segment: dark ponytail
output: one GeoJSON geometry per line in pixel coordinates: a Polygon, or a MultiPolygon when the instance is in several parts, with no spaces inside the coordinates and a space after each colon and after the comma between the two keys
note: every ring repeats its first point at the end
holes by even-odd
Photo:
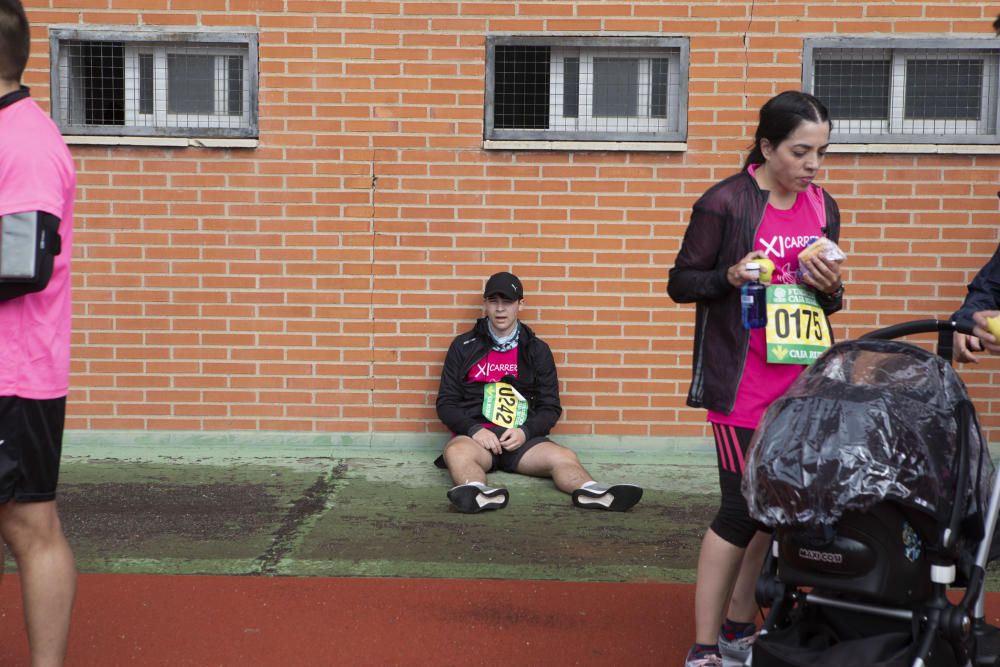
{"type": "Polygon", "coordinates": [[[763,139],[767,139],[772,146],[777,146],[783,141],[804,121],[819,123],[830,122],[828,110],[820,100],[812,95],[799,91],[785,91],[770,99],[760,109],[758,126],[756,130],[754,144],[743,166],[744,169],[751,164],[762,164],[765,160],[760,146],[763,139]]]}

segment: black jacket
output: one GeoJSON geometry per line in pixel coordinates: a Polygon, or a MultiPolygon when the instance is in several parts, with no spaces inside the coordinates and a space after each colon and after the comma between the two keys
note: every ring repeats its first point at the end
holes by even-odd
{"type": "Polygon", "coordinates": [[[1000,309],[1000,247],[998,247],[991,259],[982,268],[968,286],[968,292],[961,308],[952,315],[952,319],[973,327],[972,316],[975,312],[1000,309]]]}
{"type": "MultiPolygon", "coordinates": [[[[694,205],[690,221],[674,266],[669,272],[668,295],[678,303],[697,302],[692,373],[687,405],[729,414],[733,408],[749,345],[749,332],[741,326],[740,291],[727,282],[727,270],[752,250],[755,236],[762,221],[769,193],[761,189],[748,171],[744,170],[712,186],[694,205]]],[[[822,194],[826,217],[825,234],[835,242],[839,241],[840,223],[839,209],[831,196],[817,188],[822,194]]],[[[842,296],[832,297],[816,292],[826,315],[832,314],[842,307],[842,296]]]]}
{"type": "MultiPolygon", "coordinates": [[[[491,342],[486,318],[480,318],[473,329],[455,338],[448,350],[442,371],[436,405],[438,417],[453,433],[472,436],[487,421],[482,412],[484,384],[480,382],[466,382],[465,378],[475,363],[483,359],[490,350],[491,342]]],[[[518,377],[507,376],[502,379],[516,388],[528,401],[528,417],[521,427],[527,439],[548,435],[561,415],[556,368],[549,346],[535,335],[531,329],[521,321],[517,349],[518,377]]]]}

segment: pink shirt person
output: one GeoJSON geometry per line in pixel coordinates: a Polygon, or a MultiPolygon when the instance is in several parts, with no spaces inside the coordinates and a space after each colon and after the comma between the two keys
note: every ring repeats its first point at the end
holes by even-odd
{"type": "Polygon", "coordinates": [[[55,257],[52,275],[45,290],[0,302],[0,329],[3,339],[0,349],[0,395],[36,399],[48,399],[66,396],[68,391],[71,321],[71,295],[70,268],[72,245],[74,191],[76,183],[74,164],[57,128],[47,114],[29,97],[0,110],[0,216],[31,211],[46,212],[60,219],[59,232],[62,242],[62,253],[55,257]]]}
{"type": "MultiPolygon", "coordinates": [[[[772,279],[773,284],[795,284],[798,267],[798,253],[817,237],[821,236],[826,223],[821,189],[813,184],[806,191],[798,193],[794,205],[788,210],[778,209],[768,204],[754,239],[754,249],[763,251],[776,265],[772,279]]],[[[755,329],[750,332],[749,348],[733,410],[729,415],[709,410],[707,420],[713,423],[755,429],[768,406],[784,393],[805,367],[797,364],[767,364],[765,329],[755,329]]],[[[749,169],[751,176],[755,170],[754,164],[749,169]]],[[[738,467],[742,471],[742,460],[738,467]]]]}

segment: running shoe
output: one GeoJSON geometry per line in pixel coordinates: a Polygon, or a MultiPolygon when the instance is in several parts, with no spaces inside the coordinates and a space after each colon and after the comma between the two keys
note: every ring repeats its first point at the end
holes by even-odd
{"type": "Polygon", "coordinates": [[[508,491],[504,488],[493,488],[478,482],[474,482],[456,486],[448,491],[447,496],[456,508],[465,513],[475,513],[486,510],[501,509],[507,505],[509,498],[508,491]]]}
{"type": "Polygon", "coordinates": [[[690,652],[685,660],[684,667],[722,667],[724,663],[719,654],[712,653],[699,655],[698,657],[692,657],[690,652]]]}
{"type": "Polygon", "coordinates": [[[637,485],[627,484],[621,484],[609,486],[599,484],[595,482],[573,491],[572,496],[573,504],[578,507],[588,509],[598,509],[622,512],[627,510],[639,502],[643,494],[643,489],[637,485]]]}
{"type": "Polygon", "coordinates": [[[721,632],[717,640],[722,659],[722,663],[723,667],[741,667],[745,665],[752,652],[752,646],[758,635],[755,627],[751,625],[745,636],[729,638],[721,632]]]}

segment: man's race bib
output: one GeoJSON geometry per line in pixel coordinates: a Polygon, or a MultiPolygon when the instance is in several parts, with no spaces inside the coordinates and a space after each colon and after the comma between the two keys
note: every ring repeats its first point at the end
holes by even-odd
{"type": "Polygon", "coordinates": [[[490,422],[504,428],[517,428],[526,421],[528,410],[527,400],[510,384],[502,382],[493,382],[485,385],[482,413],[490,422]]]}
{"type": "Polygon", "coordinates": [[[796,364],[808,365],[821,355],[831,344],[832,339],[828,321],[813,291],[801,285],[772,285],[767,287],[766,295],[767,313],[766,340],[768,363],[796,364]]]}

